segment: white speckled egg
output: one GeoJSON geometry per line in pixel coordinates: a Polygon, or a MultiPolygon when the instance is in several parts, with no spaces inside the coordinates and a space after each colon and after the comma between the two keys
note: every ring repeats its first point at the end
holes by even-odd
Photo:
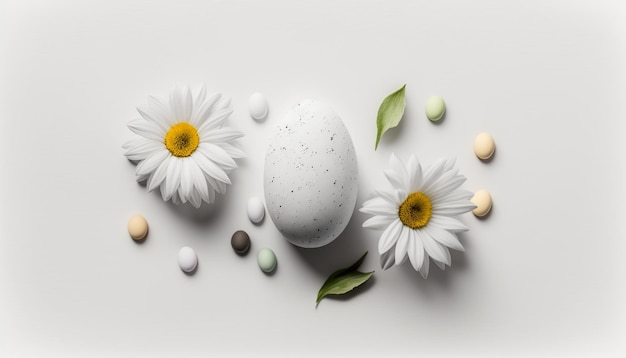
{"type": "Polygon", "coordinates": [[[288,112],[271,141],[265,157],[264,188],[267,211],[279,231],[294,245],[307,248],[321,247],[331,242],[341,234],[347,225],[352,215],[356,204],[358,185],[358,170],[355,150],[349,133],[340,117],[327,105],[318,101],[304,100],[288,112]]]}

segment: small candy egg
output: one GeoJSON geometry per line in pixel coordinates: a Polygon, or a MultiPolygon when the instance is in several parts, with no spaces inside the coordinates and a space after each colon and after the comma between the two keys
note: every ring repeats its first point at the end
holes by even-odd
{"type": "Polygon", "coordinates": [[[483,160],[487,160],[487,159],[491,158],[495,150],[495,143],[493,138],[487,133],[481,133],[476,136],[474,142],[474,151],[477,157],[483,160]]]}
{"type": "Polygon", "coordinates": [[[445,103],[442,97],[438,96],[431,96],[427,101],[425,110],[427,118],[432,122],[436,122],[442,119],[445,113],[446,109],[445,103]]]}
{"type": "Polygon", "coordinates": [[[198,258],[196,253],[191,247],[185,246],[180,249],[178,255],[178,262],[180,267],[183,272],[189,273],[193,272],[196,268],[198,263],[198,258]]]}
{"type": "Polygon", "coordinates": [[[483,217],[487,215],[490,211],[492,207],[492,200],[491,196],[489,192],[483,189],[476,191],[474,195],[471,200],[477,207],[471,211],[476,217],[483,217]]]}
{"type": "Polygon", "coordinates": [[[137,241],[141,241],[147,236],[148,230],[148,224],[146,220],[143,216],[139,215],[133,215],[128,222],[128,230],[129,234],[133,240],[137,241]]]}
{"type": "Polygon", "coordinates": [[[231,239],[231,245],[236,253],[241,255],[246,254],[250,247],[250,240],[249,236],[245,231],[239,230],[234,233],[231,239]]]}
{"type": "Polygon", "coordinates": [[[251,117],[256,120],[259,121],[263,120],[267,116],[269,108],[267,100],[261,93],[256,92],[250,96],[248,103],[249,112],[251,117]]]}
{"type": "Polygon", "coordinates": [[[251,222],[257,224],[261,222],[264,218],[265,210],[264,205],[260,198],[256,197],[251,197],[248,202],[247,211],[248,216],[251,222]]]}
{"type": "Polygon", "coordinates": [[[264,248],[259,251],[257,255],[258,264],[260,268],[263,272],[268,273],[273,272],[276,267],[277,262],[276,257],[273,251],[268,248],[264,248]]]}

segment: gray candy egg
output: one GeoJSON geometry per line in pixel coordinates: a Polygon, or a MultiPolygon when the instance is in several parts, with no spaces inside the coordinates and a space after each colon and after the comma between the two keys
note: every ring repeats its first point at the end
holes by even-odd
{"type": "Polygon", "coordinates": [[[306,248],[314,248],[323,246],[331,242],[341,234],[347,225],[353,213],[356,203],[358,187],[358,170],[355,150],[349,133],[340,117],[327,105],[318,101],[304,100],[288,112],[286,117],[271,140],[265,157],[264,188],[267,211],[278,230],[294,245],[306,248]]]}

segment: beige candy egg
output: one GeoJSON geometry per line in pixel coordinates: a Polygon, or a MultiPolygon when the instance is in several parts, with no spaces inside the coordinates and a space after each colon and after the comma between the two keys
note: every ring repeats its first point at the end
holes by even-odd
{"type": "Polygon", "coordinates": [[[482,189],[475,192],[474,196],[472,197],[471,202],[477,206],[472,212],[475,216],[479,217],[483,217],[487,215],[490,211],[492,207],[492,200],[491,196],[489,192],[483,189],[482,189]]]}
{"type": "Polygon", "coordinates": [[[477,157],[483,160],[487,160],[492,157],[495,151],[495,142],[492,136],[484,132],[477,135],[474,141],[474,151],[477,157]]]}
{"type": "Polygon", "coordinates": [[[128,230],[129,234],[133,240],[138,241],[143,240],[147,236],[148,230],[148,225],[147,221],[143,216],[139,215],[133,215],[128,222],[128,230]]]}

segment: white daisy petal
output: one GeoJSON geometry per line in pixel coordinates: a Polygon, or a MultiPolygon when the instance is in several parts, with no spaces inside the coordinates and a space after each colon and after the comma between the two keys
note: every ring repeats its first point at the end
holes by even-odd
{"type": "Polygon", "coordinates": [[[370,199],[365,201],[363,204],[363,208],[369,207],[372,206],[379,206],[386,205],[391,207],[396,205],[391,205],[381,197],[374,197],[370,199]]]}
{"type": "Polygon", "coordinates": [[[192,205],[196,208],[198,208],[201,206],[202,200],[200,194],[196,191],[194,190],[193,189],[190,197],[189,200],[192,205]]]}
{"type": "Polygon", "coordinates": [[[207,88],[205,84],[202,84],[198,90],[196,96],[193,101],[194,106],[194,110],[195,109],[199,108],[200,104],[201,104],[205,101],[206,97],[207,88]]]}
{"type": "Polygon", "coordinates": [[[160,164],[168,158],[170,154],[168,150],[163,148],[159,150],[155,151],[151,154],[144,160],[139,163],[136,168],[136,173],[139,175],[148,175],[155,171],[160,164]]]}
{"type": "Polygon", "coordinates": [[[243,137],[243,133],[233,129],[229,128],[218,128],[220,129],[215,129],[206,134],[201,137],[200,141],[203,142],[220,143],[233,141],[234,140],[243,137]]]}
{"type": "Polygon", "coordinates": [[[215,105],[220,98],[221,98],[221,94],[217,93],[210,96],[203,102],[198,104],[198,106],[195,110],[190,123],[198,128],[203,124],[215,109],[215,105]]]}
{"type": "Polygon", "coordinates": [[[198,191],[201,199],[208,202],[210,197],[209,190],[208,186],[201,169],[198,166],[196,160],[190,160],[189,163],[191,177],[193,184],[194,189],[198,191]]]}
{"type": "Polygon", "coordinates": [[[393,171],[405,177],[407,173],[404,165],[398,156],[394,153],[393,152],[390,156],[390,166],[393,171]]]}
{"type": "Polygon", "coordinates": [[[127,124],[128,128],[135,133],[145,138],[160,142],[164,141],[164,133],[157,125],[147,121],[143,119],[136,119],[131,121],[127,124]]]}
{"type": "Polygon", "coordinates": [[[196,162],[199,168],[205,173],[209,176],[227,184],[232,184],[227,174],[215,163],[207,157],[200,151],[196,150],[191,156],[196,162]]]}
{"type": "Polygon", "coordinates": [[[395,191],[396,198],[396,202],[398,207],[405,201],[408,196],[408,192],[404,191],[406,190],[399,189],[395,191]]]}
{"type": "Polygon", "coordinates": [[[215,179],[207,174],[203,171],[206,180],[209,187],[210,188],[212,189],[217,193],[221,194],[225,194],[225,188],[226,184],[215,179]]]}
{"type": "Polygon", "coordinates": [[[408,184],[408,179],[406,170],[400,159],[393,152],[390,157],[390,168],[384,171],[385,176],[395,189],[401,189],[405,191],[409,189],[408,184]]]}
{"type": "Polygon", "coordinates": [[[193,106],[191,93],[188,87],[186,86],[182,88],[176,88],[170,92],[170,102],[171,112],[176,122],[189,122],[191,119],[192,110],[193,106]]]}
{"type": "Polygon", "coordinates": [[[395,219],[384,231],[381,236],[378,244],[378,248],[379,254],[386,252],[394,246],[397,241],[403,225],[399,219],[395,219]]]}
{"type": "Polygon", "coordinates": [[[388,216],[374,216],[367,220],[362,224],[362,227],[371,229],[375,229],[380,230],[385,229],[397,218],[388,216]]]}
{"type": "Polygon", "coordinates": [[[433,239],[425,230],[420,230],[416,232],[421,239],[425,249],[429,256],[438,261],[443,262],[450,265],[450,255],[448,250],[443,246],[433,239]]]}
{"type": "Polygon", "coordinates": [[[442,271],[445,270],[445,264],[433,259],[432,261],[436,264],[435,265],[439,267],[442,271]]]}
{"type": "Polygon", "coordinates": [[[238,168],[236,162],[220,147],[214,144],[205,142],[200,144],[197,150],[201,150],[204,155],[209,158],[217,164],[226,171],[229,171],[238,168]]]}
{"type": "Polygon", "coordinates": [[[242,158],[246,157],[246,155],[244,151],[230,143],[220,143],[221,147],[233,158],[242,158]]]}
{"type": "Polygon", "coordinates": [[[386,252],[382,254],[381,254],[380,258],[381,262],[381,267],[384,271],[391,267],[394,266],[395,260],[395,252],[394,250],[390,250],[386,252]]]}
{"type": "Polygon", "coordinates": [[[171,111],[167,104],[161,101],[153,96],[148,96],[147,100],[148,102],[148,106],[159,116],[157,117],[165,119],[168,128],[176,123],[171,115],[171,111]]]}
{"type": "Polygon", "coordinates": [[[182,195],[182,187],[179,186],[178,190],[177,190],[176,194],[180,200],[181,203],[184,204],[188,201],[188,199],[187,197],[182,195]]]}
{"type": "Polygon", "coordinates": [[[404,188],[404,181],[402,177],[402,174],[397,172],[393,170],[387,169],[388,170],[384,170],[384,175],[394,188],[404,188]]]}
{"type": "Polygon", "coordinates": [[[440,205],[436,207],[434,207],[432,211],[433,215],[437,215],[454,216],[466,213],[476,208],[476,205],[468,201],[463,201],[451,202],[444,205],[440,205]]]}
{"type": "Polygon", "coordinates": [[[226,184],[220,181],[216,180],[205,173],[205,177],[207,181],[207,182],[217,193],[224,194],[226,193],[226,184]]]}
{"type": "Polygon", "coordinates": [[[444,165],[444,171],[448,171],[453,170],[454,167],[456,163],[456,158],[449,158],[444,165]]]}
{"type": "Polygon", "coordinates": [[[460,251],[464,252],[465,250],[464,248],[458,239],[456,235],[448,231],[432,225],[429,225],[422,229],[427,232],[431,237],[441,244],[447,247],[460,251]]]}
{"type": "Polygon", "coordinates": [[[160,143],[156,141],[143,138],[138,138],[126,143],[125,145],[127,148],[125,155],[129,160],[137,161],[144,160],[149,155],[154,152],[164,148],[163,142],[160,143]]]}
{"type": "Polygon", "coordinates": [[[453,201],[464,200],[468,200],[472,198],[474,194],[470,191],[464,190],[456,190],[452,192],[444,195],[436,196],[431,196],[431,199],[433,202],[438,204],[453,201]]]}
{"type": "Polygon", "coordinates": [[[140,183],[145,181],[151,176],[148,174],[142,174],[140,175],[136,175],[136,181],[140,183]]]}
{"type": "Polygon", "coordinates": [[[410,230],[409,244],[407,251],[409,259],[413,267],[416,271],[420,270],[424,261],[424,250],[422,242],[420,238],[416,234],[415,230],[410,230]]]}
{"type": "Polygon", "coordinates": [[[181,200],[180,200],[178,195],[176,192],[171,198],[172,202],[177,205],[181,204],[181,200]]]}
{"type": "Polygon", "coordinates": [[[231,100],[230,98],[223,98],[217,103],[216,108],[217,109],[219,109],[230,108],[231,100]]]}
{"type": "MultiPolygon", "coordinates": [[[[171,195],[169,197],[166,190],[166,186],[165,179],[161,184],[159,188],[160,188],[160,192],[162,197],[164,201],[170,200],[171,198],[173,202],[173,199],[171,195]]],[[[169,168],[169,161],[167,161],[168,166],[166,167],[169,168]]]]}
{"type": "Polygon", "coordinates": [[[181,158],[176,157],[172,157],[169,161],[167,172],[167,177],[164,183],[165,185],[165,192],[164,199],[167,201],[174,195],[178,189],[180,185],[181,174],[181,158]]]}
{"type": "Polygon", "coordinates": [[[395,247],[395,265],[400,265],[406,260],[407,256],[407,251],[408,249],[410,236],[409,231],[413,231],[413,230],[403,225],[397,241],[395,247]]]}
{"type": "Polygon", "coordinates": [[[233,112],[233,110],[229,108],[225,108],[212,113],[202,124],[198,129],[201,138],[203,138],[209,134],[216,129],[220,128],[225,121],[233,112]]]}
{"type": "Polygon", "coordinates": [[[451,193],[462,185],[467,179],[463,176],[459,176],[453,173],[455,175],[447,180],[443,180],[443,175],[441,180],[435,183],[429,188],[423,190],[429,193],[433,198],[445,195],[451,193]]]}
{"type": "Polygon", "coordinates": [[[210,204],[214,202],[216,197],[216,193],[215,189],[212,188],[214,187],[210,187],[208,188],[209,194],[209,200],[207,202],[210,204]]]}
{"type": "Polygon", "coordinates": [[[410,193],[418,191],[422,184],[423,178],[422,169],[420,164],[415,155],[411,155],[407,166],[408,182],[409,187],[408,188],[408,192],[410,193]]]}
{"type": "Polygon", "coordinates": [[[423,278],[426,279],[428,276],[429,272],[430,260],[428,254],[425,254],[424,257],[424,261],[422,266],[419,271],[423,278]]]}
{"type": "Polygon", "coordinates": [[[182,100],[183,106],[182,110],[184,121],[188,122],[191,120],[191,116],[193,111],[193,101],[191,92],[189,87],[185,86],[182,90],[182,100]]]}
{"type": "Polygon", "coordinates": [[[389,204],[397,209],[400,205],[406,198],[406,192],[399,190],[387,191],[381,190],[374,193],[382,199],[386,200],[389,204]]]}
{"type": "Polygon", "coordinates": [[[138,113],[146,120],[155,124],[161,131],[162,137],[164,137],[170,127],[167,120],[167,117],[162,114],[162,113],[151,106],[141,106],[137,108],[138,113]]]}
{"type": "Polygon", "coordinates": [[[369,200],[363,204],[363,207],[359,211],[373,215],[392,216],[397,216],[398,211],[398,207],[390,205],[388,202],[381,198],[375,198],[370,200],[369,200]]]}
{"type": "Polygon", "coordinates": [[[458,220],[452,217],[446,216],[439,216],[435,215],[430,218],[429,226],[435,226],[442,229],[452,232],[464,232],[469,230],[469,228],[458,220]]]}
{"type": "Polygon", "coordinates": [[[379,206],[369,205],[371,206],[361,208],[359,211],[365,213],[372,215],[382,216],[393,217],[397,217],[397,209],[395,210],[385,205],[385,206],[381,205],[379,206]]]}
{"type": "Polygon", "coordinates": [[[168,166],[171,159],[171,154],[167,153],[170,154],[161,163],[148,179],[147,186],[149,192],[153,191],[156,188],[163,182],[166,177],[167,171],[168,166]]]}
{"type": "Polygon", "coordinates": [[[216,192],[216,193],[223,194],[222,192],[218,191],[218,183],[222,183],[214,179],[208,175],[203,171],[202,171],[204,175],[205,180],[206,180],[209,191],[209,192],[212,190],[216,192]]]}
{"type": "Polygon", "coordinates": [[[425,188],[428,188],[439,179],[443,172],[446,161],[444,160],[439,160],[430,167],[425,172],[421,190],[425,190],[425,188]]]}
{"type": "Polygon", "coordinates": [[[185,158],[181,160],[181,174],[180,189],[179,193],[182,200],[187,202],[190,198],[193,187],[193,182],[191,165],[196,165],[195,160],[192,164],[189,158],[185,158]]]}

